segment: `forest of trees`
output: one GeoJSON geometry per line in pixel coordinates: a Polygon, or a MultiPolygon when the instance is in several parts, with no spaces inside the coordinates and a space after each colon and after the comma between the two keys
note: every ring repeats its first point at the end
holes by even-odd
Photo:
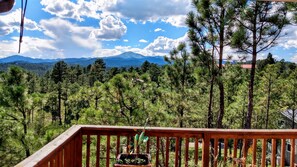
{"type": "MultiPolygon", "coordinates": [[[[28,156],[68,128],[74,124],[118,125],[141,126],[149,117],[149,126],[171,127],[216,128],[254,128],[261,129],[282,128],[280,122],[283,118],[281,112],[290,109],[297,109],[297,64],[283,61],[276,61],[272,54],[268,54],[266,59],[257,61],[257,54],[266,50],[275,45],[284,26],[291,23],[286,14],[296,10],[295,4],[274,3],[268,2],[222,1],[194,0],[193,4],[197,11],[189,13],[186,22],[189,28],[189,43],[182,43],[171,51],[165,59],[169,64],[162,66],[146,62],[140,67],[106,69],[106,65],[102,59],[98,59],[92,64],[87,67],[71,66],[62,61],[56,63],[52,69],[42,76],[26,71],[20,67],[12,66],[6,71],[0,72],[0,166],[11,166],[28,156]],[[241,68],[241,62],[234,64],[229,63],[223,64],[224,47],[229,46],[252,58],[251,62],[252,68],[248,69],[241,68]]],[[[295,126],[293,120],[291,128],[295,126]]]]}

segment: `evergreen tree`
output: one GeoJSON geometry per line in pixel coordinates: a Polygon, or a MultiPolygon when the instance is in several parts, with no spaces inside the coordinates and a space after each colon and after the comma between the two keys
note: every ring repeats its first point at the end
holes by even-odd
{"type": "Polygon", "coordinates": [[[189,97],[187,97],[187,89],[188,89],[195,84],[193,74],[193,68],[191,63],[190,62],[190,56],[188,52],[186,50],[186,44],[184,43],[180,43],[178,47],[173,49],[170,53],[170,57],[165,60],[171,64],[167,66],[166,70],[166,74],[168,78],[169,83],[168,86],[173,93],[177,96],[177,99],[171,101],[177,105],[173,105],[176,111],[174,111],[178,116],[178,127],[184,127],[184,118],[183,118],[186,111],[187,106],[185,105],[189,97]]]}
{"type": "Polygon", "coordinates": [[[275,64],[276,62],[276,61],[273,57],[271,53],[268,54],[266,59],[257,61],[257,68],[260,72],[261,71],[266,67],[264,66],[271,64],[275,64]]]}
{"type": "MultiPolygon", "coordinates": [[[[23,148],[26,157],[30,156],[31,152],[30,147],[30,141],[28,140],[29,122],[28,114],[30,111],[30,105],[31,105],[29,97],[27,96],[28,90],[26,86],[26,74],[23,70],[18,67],[10,67],[7,73],[3,75],[0,79],[3,83],[3,87],[0,93],[0,104],[4,109],[0,115],[4,117],[3,119],[9,121],[6,121],[10,126],[13,136],[11,136],[13,140],[16,140],[23,148]],[[20,132],[19,127],[21,130],[20,132]]],[[[18,155],[21,156],[23,155],[18,155]]]]}
{"type": "Polygon", "coordinates": [[[58,110],[59,124],[62,125],[61,107],[62,103],[62,84],[65,79],[66,79],[68,70],[67,71],[68,67],[67,64],[63,61],[58,61],[54,66],[51,75],[51,77],[54,82],[57,86],[58,94],[58,110]]]}
{"type": "MultiPolygon", "coordinates": [[[[164,93],[163,98],[168,108],[167,110],[177,116],[177,126],[181,128],[185,126],[185,117],[191,113],[191,107],[190,103],[192,98],[192,95],[189,90],[195,83],[193,75],[193,67],[190,61],[190,56],[186,49],[186,43],[180,43],[177,48],[174,48],[170,53],[170,57],[166,57],[165,59],[169,64],[166,69],[165,73],[169,83],[166,86],[168,92],[164,93]]],[[[179,166],[181,166],[181,148],[182,140],[180,140],[179,159],[179,166]]]]}
{"type": "Polygon", "coordinates": [[[113,67],[107,71],[107,81],[108,81],[114,77],[116,75],[122,72],[121,71],[120,69],[116,67],[113,67]]]}
{"type": "Polygon", "coordinates": [[[106,66],[103,60],[104,59],[97,59],[91,67],[90,70],[90,74],[89,78],[90,86],[93,86],[95,81],[103,82],[104,81],[104,77],[106,68],[106,66]]]}
{"type": "MultiPolygon", "coordinates": [[[[264,114],[266,115],[261,118],[264,118],[265,122],[266,123],[263,123],[259,124],[258,128],[263,128],[262,124],[266,126],[263,127],[266,129],[271,128],[273,124],[269,123],[271,122],[270,116],[272,119],[274,115],[279,114],[280,109],[279,106],[278,102],[279,98],[283,92],[282,87],[279,83],[279,78],[281,74],[280,71],[280,65],[278,64],[269,64],[264,68],[265,69],[258,74],[261,76],[258,76],[259,80],[259,89],[256,93],[259,97],[255,104],[260,111],[259,117],[262,117],[260,116],[264,114]]],[[[278,127],[273,127],[276,128],[278,127]]]]}
{"type": "Polygon", "coordinates": [[[210,83],[209,86],[209,96],[208,105],[207,124],[207,128],[213,128],[213,110],[214,90],[214,86],[216,77],[218,73],[218,69],[216,68],[215,57],[215,38],[213,30],[213,25],[211,24],[204,25],[198,21],[200,16],[195,16],[194,12],[190,12],[186,22],[189,28],[188,36],[189,36],[193,56],[193,62],[197,67],[201,67],[199,71],[199,77],[203,77],[205,81],[210,83]],[[211,46],[211,48],[208,47],[211,46]]]}
{"type": "Polygon", "coordinates": [[[257,54],[274,46],[284,26],[288,23],[286,13],[287,15],[287,9],[284,3],[269,2],[257,1],[245,1],[241,4],[242,6],[237,11],[239,17],[236,17],[237,28],[235,33],[233,35],[231,43],[232,43],[232,46],[238,48],[238,50],[244,53],[252,54],[252,66],[250,74],[249,90],[248,97],[248,110],[246,115],[246,119],[245,128],[250,130],[254,103],[253,99],[254,95],[254,83],[256,67],[257,54]]]}
{"type": "Polygon", "coordinates": [[[147,61],[145,61],[141,66],[141,71],[142,73],[146,73],[149,69],[151,65],[151,63],[147,61]]]}
{"type": "Polygon", "coordinates": [[[286,106],[285,110],[291,110],[292,112],[291,124],[291,128],[293,129],[296,127],[295,124],[295,120],[297,108],[297,68],[296,68],[285,81],[285,85],[286,90],[284,94],[283,103],[284,106],[286,106]]]}
{"type": "Polygon", "coordinates": [[[197,12],[196,16],[193,12],[189,13],[187,22],[190,29],[190,38],[192,41],[197,39],[193,33],[199,34],[200,38],[204,38],[211,46],[214,47],[216,54],[217,52],[219,57],[218,66],[218,72],[216,78],[219,87],[220,93],[220,104],[219,106],[220,110],[218,115],[217,124],[217,128],[222,128],[222,121],[224,116],[225,110],[225,102],[224,104],[225,99],[224,94],[225,94],[223,80],[222,76],[223,70],[223,61],[224,47],[229,44],[229,41],[231,33],[231,29],[233,26],[235,9],[236,7],[236,1],[220,0],[215,0],[211,1],[207,0],[193,0],[193,4],[197,12]],[[206,35],[202,35],[205,33],[206,35]]]}

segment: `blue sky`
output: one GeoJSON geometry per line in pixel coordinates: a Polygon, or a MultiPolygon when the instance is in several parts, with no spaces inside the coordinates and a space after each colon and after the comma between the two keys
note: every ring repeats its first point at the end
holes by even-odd
{"type": "MultiPolygon", "coordinates": [[[[47,0],[33,1],[29,0],[26,16],[24,37],[23,39],[21,55],[37,58],[95,57],[111,56],[130,51],[142,54],[146,56],[162,56],[167,55],[172,48],[178,45],[179,42],[187,41],[187,28],[184,23],[187,13],[192,10],[191,0],[169,0],[165,1],[157,0],[47,0]]],[[[17,54],[18,48],[19,25],[20,19],[20,1],[16,1],[14,8],[9,13],[0,14],[0,57],[5,57],[17,54]]],[[[297,29],[293,26],[289,26],[284,31],[287,35],[279,40],[279,44],[274,48],[266,52],[260,54],[258,58],[265,58],[269,51],[278,59],[283,59],[290,61],[297,62],[297,29]]],[[[234,55],[233,58],[237,60],[237,55],[233,53],[233,50],[227,47],[224,56],[234,55]]]]}

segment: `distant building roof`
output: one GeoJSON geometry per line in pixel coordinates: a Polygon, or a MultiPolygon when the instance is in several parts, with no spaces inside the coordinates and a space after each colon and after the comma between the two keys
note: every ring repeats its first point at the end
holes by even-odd
{"type": "MultiPolygon", "coordinates": [[[[243,69],[251,69],[252,68],[252,64],[240,64],[240,67],[243,69]]],[[[225,66],[225,64],[221,65],[224,66],[225,66]]],[[[236,64],[231,64],[234,65],[236,64]]]]}
{"type": "Polygon", "coordinates": [[[241,68],[246,69],[251,69],[252,68],[252,64],[241,64],[241,68]]]}
{"type": "MultiPolygon", "coordinates": [[[[290,120],[292,120],[293,114],[293,110],[289,109],[288,110],[282,111],[281,114],[290,120]]],[[[297,110],[295,110],[294,122],[297,123],[297,110]]]]}

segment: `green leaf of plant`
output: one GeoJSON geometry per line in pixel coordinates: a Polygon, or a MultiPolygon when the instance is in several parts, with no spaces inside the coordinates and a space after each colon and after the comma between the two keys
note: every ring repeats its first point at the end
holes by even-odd
{"type": "Polygon", "coordinates": [[[134,138],[134,140],[138,141],[137,140],[139,139],[139,135],[137,133],[134,138]]]}
{"type": "Polygon", "coordinates": [[[148,141],[149,139],[148,135],[147,137],[146,135],[143,140],[144,143],[148,141]]]}
{"type": "Polygon", "coordinates": [[[139,141],[142,141],[144,138],[144,133],[145,135],[144,131],[142,131],[139,137],[139,141]]]}

